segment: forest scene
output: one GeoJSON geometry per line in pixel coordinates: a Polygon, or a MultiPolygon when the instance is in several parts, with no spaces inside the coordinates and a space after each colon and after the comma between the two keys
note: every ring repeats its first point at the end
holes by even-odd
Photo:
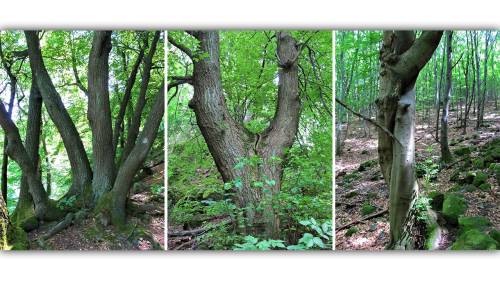
{"type": "Polygon", "coordinates": [[[164,67],[164,33],[160,31],[0,31],[0,151],[2,159],[0,209],[0,249],[9,250],[139,250],[162,249],[164,242],[164,67]]]}
{"type": "Polygon", "coordinates": [[[168,38],[168,170],[168,218],[168,250],[332,250],[332,33],[332,31],[168,31],[168,38]]]}
{"type": "Polygon", "coordinates": [[[340,31],[336,33],[336,119],[335,123],[336,185],[336,250],[377,250],[388,249],[411,250],[500,250],[500,125],[498,65],[499,54],[498,31],[340,31]]]}

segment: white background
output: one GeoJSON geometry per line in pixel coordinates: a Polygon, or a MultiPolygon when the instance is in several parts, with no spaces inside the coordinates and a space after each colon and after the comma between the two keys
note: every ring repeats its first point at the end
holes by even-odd
{"type": "MultiPolygon", "coordinates": [[[[332,29],[381,28],[474,29],[489,28],[500,29],[500,10],[496,1],[477,0],[471,1],[442,1],[436,0],[400,1],[386,0],[359,1],[349,0],[340,2],[315,0],[293,1],[252,0],[244,1],[188,0],[179,1],[125,0],[117,1],[95,0],[68,1],[4,0],[0,3],[0,29],[50,28],[79,29],[92,28],[151,29],[224,28],[271,28],[332,29]]],[[[48,252],[0,253],[0,280],[28,280],[32,278],[39,280],[197,280],[312,280],[418,280],[426,279],[459,280],[499,280],[499,251],[487,253],[424,252],[326,252],[293,253],[289,252],[255,253],[211,252],[183,253],[160,253],[117,252],[91,253],[69,252],[48,252]]]]}

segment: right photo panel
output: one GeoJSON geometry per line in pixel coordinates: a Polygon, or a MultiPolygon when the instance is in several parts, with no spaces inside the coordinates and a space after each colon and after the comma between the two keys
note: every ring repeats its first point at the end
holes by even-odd
{"type": "Polygon", "coordinates": [[[500,250],[500,209],[499,205],[500,159],[500,112],[498,108],[498,31],[416,31],[371,31],[336,31],[335,54],[336,66],[335,171],[336,193],[335,200],[336,250],[500,250]]]}

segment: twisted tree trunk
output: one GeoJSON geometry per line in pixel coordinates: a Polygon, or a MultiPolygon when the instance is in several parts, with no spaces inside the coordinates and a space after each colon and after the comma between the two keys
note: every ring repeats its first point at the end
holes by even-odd
{"type": "Polygon", "coordinates": [[[377,121],[385,127],[392,135],[388,134],[385,130],[378,128],[378,149],[380,166],[385,180],[390,189],[390,248],[400,245],[405,248],[411,248],[413,243],[403,243],[399,241],[404,236],[404,226],[414,202],[418,195],[418,188],[415,181],[415,146],[414,142],[415,124],[415,82],[420,71],[431,57],[439,43],[443,32],[431,31],[426,31],[416,40],[414,31],[385,31],[380,56],[381,69],[380,74],[380,96],[377,101],[378,108],[377,121]]]}

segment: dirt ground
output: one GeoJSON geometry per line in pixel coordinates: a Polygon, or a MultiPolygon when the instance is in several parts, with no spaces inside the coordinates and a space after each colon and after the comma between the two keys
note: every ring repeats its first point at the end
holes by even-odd
{"type": "Polygon", "coordinates": [[[164,246],[164,192],[157,194],[152,193],[150,186],[158,184],[163,186],[164,174],[164,164],[154,166],[152,175],[148,176],[134,186],[139,186],[134,194],[130,196],[129,204],[140,207],[143,211],[130,213],[127,219],[127,225],[126,230],[116,231],[113,226],[103,226],[99,223],[91,216],[78,224],[73,224],[44,242],[40,242],[39,237],[45,233],[57,222],[44,225],[28,234],[31,250],[145,250],[162,249],[164,246]]]}
{"type": "MultiPolygon", "coordinates": [[[[337,229],[362,218],[362,206],[366,201],[377,208],[373,213],[383,213],[376,217],[362,221],[346,228],[336,231],[336,250],[383,250],[389,241],[389,231],[388,212],[383,212],[388,209],[389,190],[382,177],[377,160],[377,147],[376,130],[371,127],[371,136],[367,135],[361,123],[356,126],[351,125],[350,131],[345,141],[342,156],[336,156],[335,168],[336,172],[336,225],[337,229]],[[361,163],[373,159],[376,163],[362,172],[356,172],[361,163]],[[350,227],[357,227],[357,232],[351,235],[347,232],[350,227]]],[[[466,216],[485,216],[489,218],[495,228],[500,228],[500,191],[498,183],[490,177],[489,182],[492,186],[491,192],[476,191],[464,193],[469,205],[466,216]]],[[[431,114],[430,118],[417,117],[416,140],[416,163],[431,159],[438,160],[440,156],[440,150],[439,143],[434,140],[435,128],[435,118],[431,114]]],[[[461,146],[480,146],[495,138],[500,138],[500,112],[490,108],[486,108],[484,117],[486,126],[477,131],[474,130],[475,120],[468,121],[466,140],[460,143],[461,146]],[[469,137],[476,133],[480,136],[475,138],[469,137]]],[[[446,169],[439,172],[437,180],[433,182],[430,189],[445,192],[454,185],[449,179],[453,169],[446,169]]],[[[455,140],[463,138],[462,129],[457,126],[457,112],[450,112],[449,140],[451,144],[455,140]]],[[[420,192],[425,193],[429,191],[422,188],[422,179],[419,179],[420,192]]],[[[451,151],[456,147],[450,146],[451,151]]],[[[478,156],[473,153],[471,157],[478,156]]],[[[441,247],[446,248],[447,244],[441,247]]]]}

